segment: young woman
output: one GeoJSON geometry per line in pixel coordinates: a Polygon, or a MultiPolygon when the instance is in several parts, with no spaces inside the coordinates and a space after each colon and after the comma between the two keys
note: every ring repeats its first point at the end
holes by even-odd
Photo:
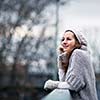
{"type": "Polygon", "coordinates": [[[73,100],[97,100],[97,96],[95,82],[95,76],[91,60],[89,50],[88,52],[87,46],[87,42],[83,36],[79,33],[75,31],[70,30],[66,30],[63,35],[61,42],[61,45],[59,47],[59,52],[60,52],[58,56],[58,69],[59,81],[55,81],[51,80],[46,81],[45,85],[44,86],[45,89],[53,89],[58,88],[65,89],[69,89],[71,95],[73,100]]]}

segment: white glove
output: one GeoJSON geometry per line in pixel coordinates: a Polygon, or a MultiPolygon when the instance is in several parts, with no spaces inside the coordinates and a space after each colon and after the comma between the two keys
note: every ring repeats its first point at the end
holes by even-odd
{"type": "Polygon", "coordinates": [[[50,90],[57,88],[59,83],[59,81],[48,80],[45,82],[44,89],[48,90],[46,89],[52,89],[50,90]]]}

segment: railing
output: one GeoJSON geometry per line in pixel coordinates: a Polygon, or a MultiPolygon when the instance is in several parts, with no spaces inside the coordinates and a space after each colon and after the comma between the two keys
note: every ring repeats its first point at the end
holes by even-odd
{"type": "Polygon", "coordinates": [[[53,90],[53,91],[43,98],[41,99],[44,100],[71,100],[71,96],[69,90],[65,89],[57,89],[53,90]]]}

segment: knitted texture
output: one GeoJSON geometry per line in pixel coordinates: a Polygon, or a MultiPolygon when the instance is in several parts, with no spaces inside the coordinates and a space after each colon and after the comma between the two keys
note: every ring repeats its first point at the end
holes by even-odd
{"type": "Polygon", "coordinates": [[[62,69],[66,69],[66,68],[68,64],[68,60],[67,53],[65,52],[61,54],[59,54],[57,61],[58,59],[58,67],[62,69]]]}

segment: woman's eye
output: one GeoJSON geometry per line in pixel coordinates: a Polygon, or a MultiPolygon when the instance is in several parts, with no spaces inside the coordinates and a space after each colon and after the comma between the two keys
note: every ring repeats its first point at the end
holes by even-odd
{"type": "Polygon", "coordinates": [[[62,38],[61,41],[64,41],[64,38],[62,38]]]}
{"type": "Polygon", "coordinates": [[[67,40],[72,40],[69,38],[67,38],[67,40]]]}

